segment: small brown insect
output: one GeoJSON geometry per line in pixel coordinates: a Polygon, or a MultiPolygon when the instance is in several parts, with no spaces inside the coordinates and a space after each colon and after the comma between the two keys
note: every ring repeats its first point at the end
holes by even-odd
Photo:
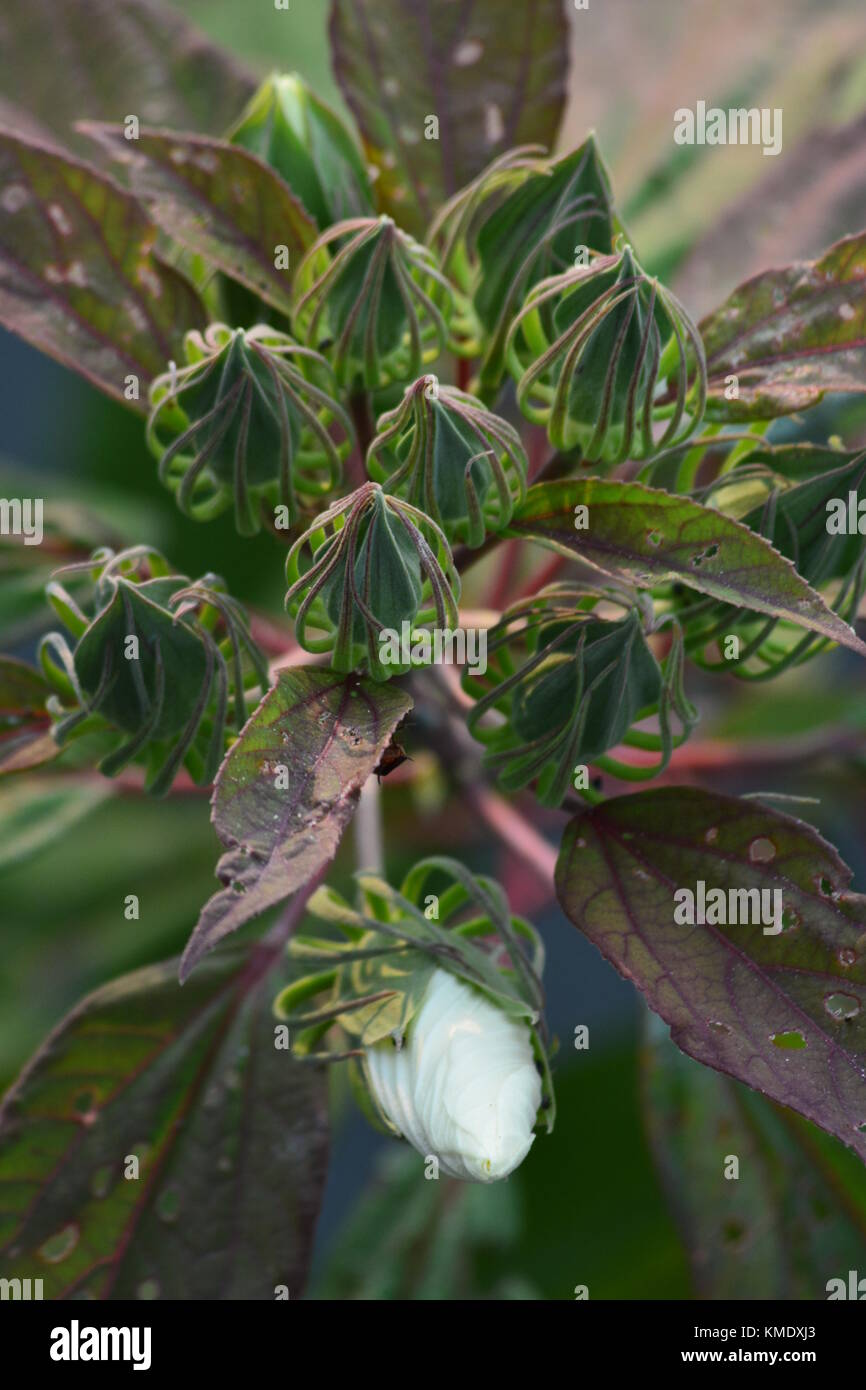
{"type": "Polygon", "coordinates": [[[388,775],[403,763],[410,759],[401,744],[393,738],[385,749],[379,762],[373,770],[379,780],[383,777],[388,775]]]}

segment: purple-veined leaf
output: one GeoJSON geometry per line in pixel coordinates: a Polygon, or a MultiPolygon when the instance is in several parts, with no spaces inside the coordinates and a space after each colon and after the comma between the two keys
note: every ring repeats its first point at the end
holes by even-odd
{"type": "Polygon", "coordinates": [[[803,410],[818,403],[826,392],[866,392],[866,232],[836,242],[816,261],[797,262],[781,269],[764,271],[738,287],[719,308],[702,320],[699,326],[706,350],[708,377],[708,414],[714,418],[735,421],[771,418],[803,410]],[[737,377],[739,397],[729,400],[725,398],[727,376],[737,377]]]}
{"type": "Polygon", "coordinates": [[[327,1090],[321,1071],[295,1062],[290,1051],[276,1047],[271,1005],[281,947],[272,943],[243,954],[230,950],[210,959],[183,991],[177,986],[176,961],[152,966],[115,980],[81,1002],[38,1051],[0,1108],[0,1277],[44,1280],[44,1298],[150,1299],[273,1299],[279,1284],[293,1297],[302,1290],[327,1167],[327,1090]]]}
{"type": "Polygon", "coordinates": [[[22,132],[44,138],[85,155],[89,145],[75,129],[75,122],[84,117],[96,120],[121,120],[133,113],[140,122],[221,135],[254,91],[256,76],[190,24],[171,6],[152,0],[6,0],[0,31],[0,82],[2,122],[22,132]]]}
{"type": "Polygon", "coordinates": [[[222,140],[142,128],[136,140],[126,140],[121,127],[84,121],[79,125],[129,170],[131,186],[161,228],[184,248],[200,255],[262,297],[269,304],[288,315],[291,307],[291,274],[318,232],[314,221],[280,177],[256,155],[222,140]],[[280,246],[287,248],[289,265],[278,268],[280,246]]]}
{"type": "Polygon", "coordinates": [[[587,478],[534,485],[512,518],[507,534],[537,541],[614,576],[624,572],[638,584],[649,586],[672,579],[725,602],[790,621],[866,655],[866,646],[784,558],[762,537],[728,516],[689,499],[635,483],[587,478]],[[582,505],[588,509],[588,517],[574,510],[582,505]],[[576,522],[588,519],[588,526],[576,529],[576,522]]]}
{"type": "Polygon", "coordinates": [[[500,0],[369,0],[334,0],[331,13],[331,41],[336,76],[360,126],[368,161],[379,171],[375,187],[381,208],[416,236],[422,236],[440,201],[466,184],[500,153],[516,145],[531,143],[553,146],[564,106],[568,59],[568,29],[562,0],[530,0],[504,13],[500,0]],[[431,137],[430,117],[438,121],[438,138],[431,137]]]}
{"type": "Polygon", "coordinates": [[[856,1156],[788,1109],[773,1104],[740,1083],[696,1063],[672,1044],[665,1026],[649,1012],[642,1058],[644,1110],[653,1150],[668,1197],[688,1250],[697,1292],[701,1298],[756,1299],[817,1299],[827,1297],[829,1280],[847,1277],[850,1268],[866,1268],[866,1172],[856,1156]]]}
{"type": "Polygon", "coordinates": [[[219,771],[212,800],[212,821],[226,849],[215,870],[225,887],[207,902],[188,943],[181,964],[181,980],[186,979],[198,960],[228,934],[313,881],[329,864],[356,806],[361,787],[376,766],[392,734],[411,707],[411,698],[395,687],[316,668],[284,670],[243,729],[219,771]]]}
{"type": "Polygon", "coordinates": [[[608,800],[568,823],[555,875],[557,896],[566,915],[644,995],[651,1008],[671,1026],[671,1037],[685,1053],[798,1111],[866,1157],[866,899],[849,891],[850,871],[812,827],[753,800],[718,795],[697,788],[671,787],[608,800]],[[747,903],[742,894],[757,889],[761,913],[758,923],[683,925],[682,889],[694,893],[696,921],[702,895],[716,917],[711,891],[725,894],[725,915],[755,919],[757,898],[747,903]]]}
{"type": "Polygon", "coordinates": [[[132,195],[94,168],[72,157],[0,130],[0,323],[64,364],[73,368],[109,394],[144,410],[148,385],[172,357],[179,357],[184,332],[207,323],[204,307],[192,284],[153,253],[157,230],[132,195]]]}
{"type": "Polygon", "coordinates": [[[57,756],[59,749],[51,735],[51,718],[45,708],[45,702],[52,690],[39,671],[16,658],[0,655],[0,774],[27,769],[48,761],[57,756]]]}

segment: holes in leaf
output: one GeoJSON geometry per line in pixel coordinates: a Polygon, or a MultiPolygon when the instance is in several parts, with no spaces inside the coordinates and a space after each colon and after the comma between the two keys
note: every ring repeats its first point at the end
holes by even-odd
{"type": "Polygon", "coordinates": [[[848,968],[857,963],[857,954],[853,949],[845,947],[839,950],[837,958],[842,966],[848,968]]]}
{"type": "Polygon", "coordinates": [[[799,1050],[804,1049],[807,1045],[802,1033],[795,1030],[784,1032],[771,1034],[770,1039],[776,1047],[786,1050],[799,1050]]]}
{"type": "Polygon", "coordinates": [[[732,1030],[729,1025],[717,1020],[710,1020],[708,1026],[715,1031],[722,1034],[730,1034],[732,1030]]]}
{"type": "Polygon", "coordinates": [[[705,842],[709,844],[715,843],[718,837],[719,831],[718,827],[711,827],[706,831],[705,838],[705,842]]]}
{"type": "Polygon", "coordinates": [[[772,841],[764,837],[759,837],[751,842],[749,849],[749,857],[752,862],[759,863],[766,863],[771,861],[775,858],[776,852],[776,848],[772,841]]]}
{"type": "Polygon", "coordinates": [[[99,1096],[97,1090],[87,1090],[77,1094],[73,1101],[73,1110],[80,1123],[88,1127],[96,1123],[100,1117],[98,1108],[99,1096]]]}
{"type": "Polygon", "coordinates": [[[692,556],[691,561],[691,565],[696,568],[701,566],[704,562],[713,558],[718,554],[719,548],[718,543],[714,543],[692,556]]]}
{"type": "Polygon", "coordinates": [[[747,1233],[747,1228],[745,1223],[735,1218],[731,1218],[724,1223],[722,1229],[722,1233],[724,1242],[727,1246],[732,1247],[738,1246],[744,1243],[747,1233]]]}
{"type": "Polygon", "coordinates": [[[782,913],[781,924],[783,933],[795,930],[799,925],[801,920],[799,915],[793,908],[785,908],[782,913]]]}
{"type": "Polygon", "coordinates": [[[647,539],[650,544],[657,547],[661,542],[662,536],[660,532],[656,530],[652,530],[647,533],[647,539]]]}

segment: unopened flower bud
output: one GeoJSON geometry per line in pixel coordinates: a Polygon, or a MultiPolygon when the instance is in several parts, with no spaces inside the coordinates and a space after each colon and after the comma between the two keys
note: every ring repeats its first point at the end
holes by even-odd
{"type": "Polygon", "coordinates": [[[424,1157],[436,1156],[441,1172],[456,1178],[489,1182],[508,1176],[525,1158],[535,1138],[533,1131],[542,1097],[541,1077],[536,1067],[528,1024],[509,1017],[485,996],[446,970],[436,969],[401,1048],[389,1039],[365,1049],[365,1068],[372,1092],[387,1119],[424,1157]]]}

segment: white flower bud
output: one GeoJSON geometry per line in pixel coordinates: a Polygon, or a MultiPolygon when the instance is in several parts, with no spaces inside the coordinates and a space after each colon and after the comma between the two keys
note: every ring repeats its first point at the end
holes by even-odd
{"type": "Polygon", "coordinates": [[[488,1182],[507,1176],[521,1164],[534,1140],[533,1128],[543,1092],[527,1025],[510,1017],[478,991],[443,969],[436,970],[400,1049],[389,1039],[365,1050],[368,1074],[374,1094],[386,1116],[422,1156],[436,1155],[442,1172],[457,1178],[488,1182]]]}

